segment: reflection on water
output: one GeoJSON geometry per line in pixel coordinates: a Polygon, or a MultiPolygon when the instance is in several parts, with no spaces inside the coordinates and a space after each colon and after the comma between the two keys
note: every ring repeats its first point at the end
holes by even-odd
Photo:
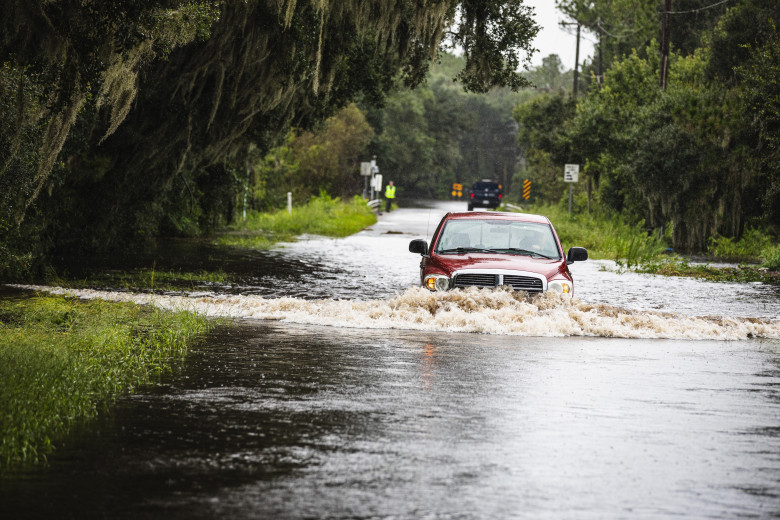
{"type": "Polygon", "coordinates": [[[130,518],[563,518],[668,517],[725,518],[780,515],[780,438],[777,433],[780,345],[779,341],[732,342],[549,338],[359,330],[246,322],[232,331],[216,333],[172,375],[146,393],[121,399],[114,414],[93,433],[57,455],[49,469],[2,485],[0,503],[11,516],[55,516],[130,518]]]}

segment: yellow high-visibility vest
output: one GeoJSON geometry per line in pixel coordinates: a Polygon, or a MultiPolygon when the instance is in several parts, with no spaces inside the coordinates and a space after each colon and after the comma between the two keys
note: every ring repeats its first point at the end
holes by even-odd
{"type": "Polygon", "coordinates": [[[385,193],[385,197],[389,199],[394,199],[395,197],[396,187],[393,185],[389,185],[389,183],[386,187],[385,193]]]}

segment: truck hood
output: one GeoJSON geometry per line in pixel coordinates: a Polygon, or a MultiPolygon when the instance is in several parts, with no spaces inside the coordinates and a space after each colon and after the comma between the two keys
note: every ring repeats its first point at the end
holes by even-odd
{"type": "Polygon", "coordinates": [[[509,270],[533,272],[543,275],[548,279],[560,272],[565,272],[566,268],[565,259],[553,260],[528,257],[530,256],[481,253],[472,253],[464,255],[432,255],[429,266],[438,268],[449,276],[455,271],[466,269],[493,270],[509,270]]]}

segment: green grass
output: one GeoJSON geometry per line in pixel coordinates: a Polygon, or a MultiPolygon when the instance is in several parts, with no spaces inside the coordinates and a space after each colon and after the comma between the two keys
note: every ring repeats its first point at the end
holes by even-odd
{"type": "Polygon", "coordinates": [[[170,270],[160,271],[152,268],[126,271],[107,271],[91,275],[87,278],[75,279],[60,276],[53,272],[45,277],[45,284],[69,288],[105,288],[121,289],[133,291],[192,291],[208,288],[209,284],[218,283],[225,283],[229,281],[229,276],[223,271],[207,271],[187,272],[170,270]]]}
{"type": "Polygon", "coordinates": [[[93,418],[112,403],[116,396],[132,391],[170,368],[172,360],[185,353],[188,343],[215,325],[201,315],[184,312],[168,312],[132,304],[110,303],[98,300],[84,301],[58,296],[37,296],[28,298],[0,300],[0,441],[0,473],[24,464],[43,462],[54,447],[64,440],[73,427],[93,418]]]}
{"type": "Polygon", "coordinates": [[[631,225],[619,216],[607,218],[584,214],[569,214],[567,210],[559,206],[544,205],[531,208],[530,212],[548,216],[552,222],[564,247],[578,246],[587,248],[592,258],[610,259],[629,268],[657,257],[667,249],[670,241],[668,233],[661,237],[656,234],[648,234],[642,223],[631,225]]]}
{"type": "Polygon", "coordinates": [[[270,213],[251,212],[247,219],[231,226],[217,239],[219,244],[245,248],[266,249],[272,247],[275,243],[294,240],[297,235],[310,234],[334,237],[345,237],[376,223],[376,217],[361,197],[355,197],[349,201],[342,201],[338,198],[332,199],[326,193],[312,199],[307,205],[293,207],[289,214],[286,209],[270,213]]]}

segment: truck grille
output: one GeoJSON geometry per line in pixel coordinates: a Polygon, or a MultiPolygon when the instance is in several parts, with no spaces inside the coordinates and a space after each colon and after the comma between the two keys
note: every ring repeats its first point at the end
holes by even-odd
{"type": "Polygon", "coordinates": [[[496,287],[498,275],[488,274],[462,274],[455,277],[454,286],[457,288],[462,288],[474,286],[475,287],[496,287]]]}
{"type": "Polygon", "coordinates": [[[520,290],[530,292],[542,292],[544,288],[542,280],[531,276],[513,275],[502,275],[483,273],[466,273],[456,275],[454,279],[454,288],[476,287],[481,288],[492,288],[501,285],[510,285],[515,290],[520,290]]]}
{"type": "Polygon", "coordinates": [[[543,291],[543,285],[541,279],[525,276],[507,275],[503,277],[503,283],[506,285],[510,285],[516,290],[522,290],[530,292],[539,292],[543,291]]]}

